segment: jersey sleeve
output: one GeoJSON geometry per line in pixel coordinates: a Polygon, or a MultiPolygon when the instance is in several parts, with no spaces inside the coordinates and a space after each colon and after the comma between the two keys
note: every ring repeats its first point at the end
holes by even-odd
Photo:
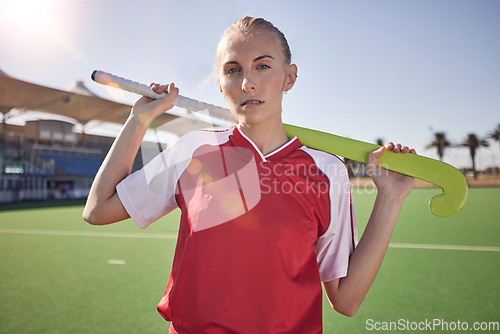
{"type": "Polygon", "coordinates": [[[182,148],[182,138],[172,146],[163,151],[155,157],[141,169],[131,174],[119,183],[116,188],[119,197],[123,205],[130,216],[140,228],[144,229],[152,223],[173,210],[177,207],[175,196],[177,191],[177,182],[190,161],[191,157],[185,154],[182,148]]]}
{"type": "Polygon", "coordinates": [[[322,165],[318,166],[328,177],[330,185],[329,191],[330,201],[330,220],[328,228],[316,241],[316,255],[320,273],[320,277],[323,282],[346,276],[350,256],[357,244],[357,229],[355,216],[353,207],[351,189],[347,169],[343,162],[337,156],[331,156],[331,159],[324,161],[322,165]]]}

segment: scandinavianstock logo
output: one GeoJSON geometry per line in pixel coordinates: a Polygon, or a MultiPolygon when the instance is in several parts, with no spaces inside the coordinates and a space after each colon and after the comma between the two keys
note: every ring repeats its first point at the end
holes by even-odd
{"type": "Polygon", "coordinates": [[[204,145],[196,148],[194,152],[180,149],[175,145],[156,156],[144,167],[146,180],[150,192],[176,200],[172,197],[180,194],[187,209],[189,219],[195,232],[217,226],[241,216],[256,206],[261,198],[259,175],[255,159],[251,150],[237,147],[226,147],[222,148],[217,145],[204,145]]]}

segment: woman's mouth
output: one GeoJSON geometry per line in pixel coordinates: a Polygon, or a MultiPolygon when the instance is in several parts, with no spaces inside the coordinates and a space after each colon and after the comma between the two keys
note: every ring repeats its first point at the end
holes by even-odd
{"type": "Polygon", "coordinates": [[[254,99],[248,99],[244,101],[241,104],[242,108],[244,106],[256,106],[261,104],[265,102],[260,100],[254,99]]]}

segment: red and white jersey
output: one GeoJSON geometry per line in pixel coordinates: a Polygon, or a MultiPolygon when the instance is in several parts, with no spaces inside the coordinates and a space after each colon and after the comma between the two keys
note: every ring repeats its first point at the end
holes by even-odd
{"type": "Polygon", "coordinates": [[[157,310],[165,319],[172,322],[169,333],[322,333],[322,292],[321,283],[347,275],[348,259],[358,241],[347,168],[337,156],[303,146],[295,137],[275,151],[264,156],[252,141],[237,127],[221,131],[198,131],[185,135],[174,145],[157,156],[142,169],[130,175],[117,186],[118,195],[129,214],[142,229],[177,207],[182,211],[177,244],[170,278],[157,310]]]}

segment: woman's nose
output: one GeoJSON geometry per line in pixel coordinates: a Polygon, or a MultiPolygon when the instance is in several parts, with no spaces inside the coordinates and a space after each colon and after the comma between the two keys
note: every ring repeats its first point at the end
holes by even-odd
{"type": "Polygon", "coordinates": [[[242,90],[246,92],[249,92],[255,90],[256,88],[255,80],[251,74],[245,74],[243,78],[242,85],[242,90]]]}

